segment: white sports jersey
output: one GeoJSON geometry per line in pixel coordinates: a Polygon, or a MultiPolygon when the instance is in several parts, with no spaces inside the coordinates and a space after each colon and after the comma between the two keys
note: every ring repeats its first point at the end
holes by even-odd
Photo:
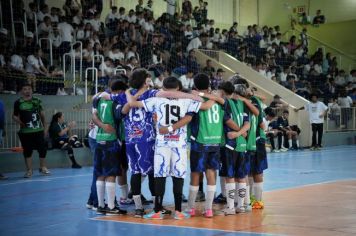
{"type": "Polygon", "coordinates": [[[157,132],[156,141],[156,146],[173,147],[179,147],[177,148],[185,147],[187,143],[187,126],[184,126],[176,130],[172,133],[164,135],[159,134],[159,127],[167,127],[174,124],[186,115],[186,113],[192,112],[196,113],[200,110],[201,103],[190,99],[170,99],[164,98],[154,97],[144,100],[143,101],[144,109],[148,112],[154,113],[157,115],[156,134],[157,132]]]}

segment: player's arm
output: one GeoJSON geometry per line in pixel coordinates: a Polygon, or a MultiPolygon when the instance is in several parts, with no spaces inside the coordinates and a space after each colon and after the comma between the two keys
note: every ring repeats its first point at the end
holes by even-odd
{"type": "Polygon", "coordinates": [[[169,134],[167,133],[172,133],[176,130],[186,125],[192,120],[192,116],[187,114],[177,122],[174,124],[168,127],[160,127],[159,129],[159,133],[162,135],[169,134]]]}
{"type": "Polygon", "coordinates": [[[97,111],[95,110],[92,115],[92,119],[95,125],[96,125],[100,128],[101,128],[107,133],[115,133],[116,131],[114,127],[109,124],[104,124],[99,118],[97,114],[97,111]]]}
{"type": "Polygon", "coordinates": [[[206,93],[204,93],[196,91],[194,91],[193,89],[192,94],[198,95],[202,97],[206,98],[210,100],[212,100],[222,105],[226,104],[225,103],[225,99],[222,98],[212,94],[206,93]]]}
{"type": "Polygon", "coordinates": [[[234,139],[242,135],[246,134],[250,128],[250,122],[246,121],[245,121],[243,125],[239,131],[234,131],[228,132],[227,136],[228,136],[229,139],[234,139]]]}
{"type": "Polygon", "coordinates": [[[228,120],[224,123],[231,129],[235,131],[240,131],[240,127],[231,119],[228,120]]]}
{"type": "Polygon", "coordinates": [[[257,107],[251,103],[252,102],[248,99],[238,95],[234,95],[237,96],[235,97],[243,101],[246,107],[251,111],[253,115],[257,116],[259,115],[259,111],[257,107]]]}
{"type": "Polygon", "coordinates": [[[303,106],[299,108],[295,108],[294,111],[297,112],[301,110],[304,110],[306,108],[303,106]]]}
{"type": "Polygon", "coordinates": [[[138,96],[132,96],[129,90],[128,89],[125,93],[127,98],[128,103],[127,104],[126,103],[123,109],[124,110],[125,108],[125,112],[127,109],[127,113],[130,109],[131,108],[140,108],[144,107],[143,102],[141,101],[136,101],[137,97],[138,96]],[[128,104],[129,106],[129,108],[125,107],[128,104]]]}
{"type": "Polygon", "coordinates": [[[48,131],[47,127],[48,128],[45,120],[45,116],[44,111],[41,111],[40,114],[40,118],[43,125],[44,131],[44,135],[47,136],[48,132],[48,131]]]}
{"type": "Polygon", "coordinates": [[[209,100],[201,104],[200,109],[201,110],[207,110],[211,108],[216,102],[212,100],[209,100]]]}
{"type": "Polygon", "coordinates": [[[192,94],[190,94],[178,91],[158,91],[156,95],[156,97],[170,98],[181,99],[191,99],[197,101],[203,102],[204,100],[199,96],[192,94]]]}

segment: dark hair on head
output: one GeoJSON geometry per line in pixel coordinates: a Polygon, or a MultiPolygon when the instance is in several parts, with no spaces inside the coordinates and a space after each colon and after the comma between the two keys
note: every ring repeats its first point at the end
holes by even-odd
{"type": "Polygon", "coordinates": [[[247,95],[247,87],[243,84],[235,84],[234,89],[235,89],[234,92],[239,95],[243,97],[246,97],[247,95]]]}
{"type": "Polygon", "coordinates": [[[289,111],[288,110],[284,110],[283,113],[284,114],[289,114],[289,111]]]}
{"type": "Polygon", "coordinates": [[[233,94],[235,89],[233,84],[229,81],[225,81],[221,83],[220,84],[218,87],[218,89],[222,90],[228,95],[229,95],[233,94]]]}
{"type": "Polygon", "coordinates": [[[128,88],[127,84],[122,80],[116,79],[113,81],[112,80],[111,87],[111,91],[124,91],[128,88]]]}
{"type": "Polygon", "coordinates": [[[318,97],[319,96],[315,93],[311,93],[310,96],[310,98],[311,100],[314,95],[317,99],[318,97]]]}
{"type": "Polygon", "coordinates": [[[171,76],[166,78],[163,80],[163,87],[166,89],[174,89],[179,88],[179,80],[175,77],[171,76]]]}
{"type": "Polygon", "coordinates": [[[62,117],[63,113],[62,112],[59,112],[55,113],[52,117],[51,124],[56,123],[57,123],[59,118],[62,117]]]}
{"type": "Polygon", "coordinates": [[[131,78],[129,81],[129,86],[135,89],[140,89],[145,83],[147,78],[152,76],[146,71],[148,70],[142,69],[141,68],[133,71],[131,78]]]}
{"type": "Polygon", "coordinates": [[[210,88],[210,80],[208,75],[203,73],[200,73],[194,76],[194,85],[196,89],[201,90],[206,90],[210,88]]]}
{"type": "Polygon", "coordinates": [[[274,110],[272,109],[274,108],[268,107],[264,109],[264,113],[269,116],[273,118],[277,115],[276,114],[274,110]]]}
{"type": "Polygon", "coordinates": [[[237,84],[241,84],[246,86],[246,88],[249,88],[249,84],[246,79],[240,78],[238,78],[232,82],[236,85],[237,84]]]}
{"type": "Polygon", "coordinates": [[[23,82],[20,87],[21,91],[24,87],[31,87],[32,89],[32,86],[29,82],[25,81],[27,82],[23,82]]]}

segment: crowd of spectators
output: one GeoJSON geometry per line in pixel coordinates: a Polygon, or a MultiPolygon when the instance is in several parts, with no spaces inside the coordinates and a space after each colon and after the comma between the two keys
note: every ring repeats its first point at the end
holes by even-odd
{"type": "MultiPolygon", "coordinates": [[[[278,25],[273,27],[253,25],[248,26],[245,32],[238,32],[238,23],[234,22],[229,29],[221,29],[215,26],[214,20],[208,18],[208,2],[199,1],[199,6],[195,6],[188,0],[182,2],[181,13],[170,14],[166,13],[155,19],[152,6],[155,2],[139,0],[135,9],[112,6],[111,11],[102,18],[102,5],[89,1],[82,1],[82,5],[74,0],[67,0],[62,9],[48,6],[43,0],[38,10],[36,3],[31,2],[27,14],[27,31],[23,38],[18,37],[17,46],[11,46],[9,29],[0,29],[0,62],[1,70],[17,76],[4,77],[4,90],[15,91],[18,73],[36,82],[36,92],[43,94],[66,94],[62,83],[64,71],[61,71],[63,54],[70,52],[75,58],[75,69],[79,70],[79,59],[83,57],[83,69],[94,66],[99,69],[99,82],[104,85],[115,73],[115,68],[124,68],[128,76],[136,67],[144,67],[152,72],[156,87],[160,87],[164,78],[172,74],[178,76],[185,85],[186,89],[190,89],[189,79],[198,72],[204,71],[211,76],[212,85],[215,89],[222,80],[223,69],[212,67],[210,60],[204,65],[198,65],[194,49],[202,49],[223,50],[252,67],[268,80],[277,82],[307,99],[313,92],[326,100],[330,98],[338,99],[343,93],[355,99],[356,69],[347,72],[338,68],[337,58],[329,53],[324,54],[321,48],[312,53],[308,49],[309,44],[306,27],[299,36],[291,36],[288,42],[283,41],[283,33],[278,25]],[[53,66],[48,59],[48,46],[43,41],[41,47],[37,44],[34,24],[37,24],[39,37],[48,37],[53,43],[53,66]],[[55,80],[54,84],[39,78],[48,77],[50,81],[55,80]],[[99,59],[98,55],[103,56],[104,62],[99,59]],[[82,51],[80,45],[78,41],[82,42],[82,51]]],[[[22,4],[17,4],[14,11],[19,13],[15,14],[16,20],[22,20],[24,8],[22,4]]]]}

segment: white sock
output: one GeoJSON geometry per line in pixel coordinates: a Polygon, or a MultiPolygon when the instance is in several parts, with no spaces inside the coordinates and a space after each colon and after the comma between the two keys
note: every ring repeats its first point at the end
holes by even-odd
{"type": "Polygon", "coordinates": [[[296,143],[298,149],[299,147],[299,140],[297,138],[296,143]]]}
{"type": "Polygon", "coordinates": [[[250,205],[250,186],[248,186],[250,185],[246,186],[246,195],[244,201],[244,205],[248,205],[246,206],[250,205]]]}
{"type": "Polygon", "coordinates": [[[226,198],[226,182],[225,177],[220,177],[220,182],[221,192],[224,198],[225,196],[226,198]]]}
{"type": "Polygon", "coordinates": [[[241,208],[244,207],[244,201],[246,194],[246,183],[237,183],[238,188],[237,189],[236,193],[234,193],[238,196],[237,199],[237,208],[241,208]]]}
{"type": "Polygon", "coordinates": [[[121,191],[121,198],[126,200],[128,197],[128,185],[126,184],[124,185],[119,185],[119,187],[121,191]]]}
{"type": "Polygon", "coordinates": [[[292,148],[292,139],[289,139],[288,141],[289,145],[289,148],[292,148]]]}
{"type": "Polygon", "coordinates": [[[284,148],[284,136],[282,134],[281,144],[281,148],[284,148]]]}
{"type": "Polygon", "coordinates": [[[116,196],[115,188],[116,184],[113,182],[105,182],[105,186],[107,195],[107,201],[109,209],[114,209],[115,207],[115,194],[116,196]]]}
{"type": "Polygon", "coordinates": [[[254,181],[253,177],[248,177],[248,181],[249,183],[248,188],[249,186],[249,191],[250,197],[251,195],[254,196],[253,188],[254,182],[254,181]]]}
{"type": "Polygon", "coordinates": [[[138,209],[143,209],[141,198],[141,195],[133,195],[133,199],[135,204],[135,208],[138,209]]]}
{"type": "Polygon", "coordinates": [[[141,178],[141,185],[143,183],[146,178],[146,176],[142,175],[141,178]]]}
{"type": "Polygon", "coordinates": [[[231,209],[234,209],[235,192],[235,183],[226,183],[226,191],[227,203],[227,207],[231,209]]]}
{"type": "Polygon", "coordinates": [[[190,185],[189,191],[188,202],[188,208],[190,209],[195,208],[195,202],[198,191],[199,190],[199,186],[194,186],[190,185]]]}
{"type": "Polygon", "coordinates": [[[274,137],[274,139],[275,149],[278,150],[279,148],[278,149],[279,145],[278,147],[279,144],[276,142],[278,141],[277,137],[274,137]]]}
{"type": "Polygon", "coordinates": [[[216,190],[216,185],[207,185],[207,192],[205,204],[205,210],[212,210],[212,206],[216,190]]]}
{"type": "Polygon", "coordinates": [[[97,192],[98,202],[98,206],[104,208],[105,206],[104,200],[105,196],[105,182],[103,181],[97,180],[96,183],[97,192]]]}
{"type": "Polygon", "coordinates": [[[261,183],[254,183],[254,195],[257,201],[261,201],[262,199],[263,186],[263,182],[259,182],[261,183]]]}

